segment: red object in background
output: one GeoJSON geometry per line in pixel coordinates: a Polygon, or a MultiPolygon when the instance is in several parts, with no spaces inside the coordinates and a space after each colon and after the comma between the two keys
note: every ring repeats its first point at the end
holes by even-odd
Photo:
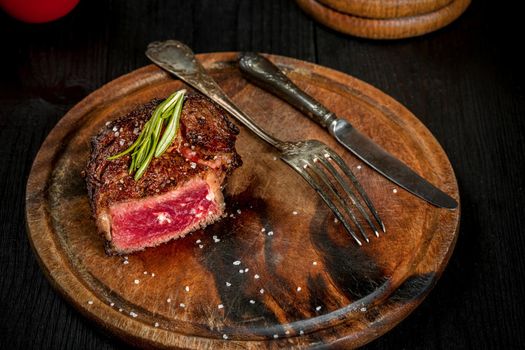
{"type": "Polygon", "coordinates": [[[19,20],[30,23],[42,23],[55,20],[67,14],[78,4],[79,0],[0,0],[0,7],[11,16],[19,20]]]}

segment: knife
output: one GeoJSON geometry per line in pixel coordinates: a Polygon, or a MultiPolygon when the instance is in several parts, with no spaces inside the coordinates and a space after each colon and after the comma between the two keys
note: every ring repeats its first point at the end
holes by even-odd
{"type": "Polygon", "coordinates": [[[323,127],[345,147],[370,166],[388,179],[415,195],[436,206],[449,209],[455,209],[458,205],[457,201],[420,176],[405,164],[383,149],[369,138],[358,131],[347,121],[339,118],[320,103],[297,86],[280,71],[276,66],[263,56],[251,53],[241,53],[239,61],[240,69],[246,77],[257,85],[283,99],[301,111],[314,121],[323,127]]]}

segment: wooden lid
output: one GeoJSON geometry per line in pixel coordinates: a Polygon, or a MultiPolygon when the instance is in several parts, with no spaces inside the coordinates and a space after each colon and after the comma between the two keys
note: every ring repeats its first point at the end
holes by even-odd
{"type": "Polygon", "coordinates": [[[337,31],[359,37],[375,39],[398,39],[419,36],[439,29],[449,24],[459,17],[466,9],[470,3],[470,0],[455,0],[448,5],[436,11],[422,15],[387,19],[369,19],[346,14],[332,9],[315,0],[296,0],[297,3],[303,10],[317,21],[337,31]]]}
{"type": "Polygon", "coordinates": [[[319,0],[319,2],[331,8],[347,14],[360,17],[381,19],[388,18],[395,18],[421,15],[436,11],[450,4],[453,0],[319,0]]]}

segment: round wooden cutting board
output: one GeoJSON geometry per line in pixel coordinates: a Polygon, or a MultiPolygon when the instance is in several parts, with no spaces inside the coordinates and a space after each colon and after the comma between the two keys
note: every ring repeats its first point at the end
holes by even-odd
{"type": "Polygon", "coordinates": [[[371,18],[366,18],[337,11],[317,0],[296,0],[296,3],[309,15],[317,21],[330,28],[343,33],[363,38],[378,39],[399,39],[413,37],[423,35],[437,30],[446,26],[458,18],[467,8],[472,0],[454,0],[447,5],[434,11],[422,14],[403,17],[381,19],[371,18]]]}
{"type": "MultiPolygon", "coordinates": [[[[327,133],[287,104],[246,82],[237,70],[235,52],[198,55],[204,65],[235,102],[265,128],[279,138],[293,140],[310,138],[322,140],[337,151],[354,171],[376,206],[386,225],[387,233],[359,248],[303,179],[277,158],[270,147],[241,126],[237,148],[245,164],[230,177],[225,190],[228,218],[184,238],[128,256],[106,256],[92,217],[82,173],[90,152],[90,140],[105,123],[156,97],[164,97],[184,85],[154,66],[147,66],[115,80],[88,96],[65,115],[47,137],[34,162],[27,186],[26,210],[29,238],[45,273],[57,290],[80,312],[117,336],[134,345],[145,347],[232,349],[304,348],[325,344],[347,347],[360,346],[385,333],[408,315],[424,298],[440,276],[453,250],[457,235],[460,212],[436,208],[409,194],[373,171],[337,144],[327,133]]],[[[458,188],[452,168],[442,148],[420,121],[396,101],[369,85],[342,73],[309,63],[279,56],[267,56],[287,73],[292,80],[436,185],[459,201],[458,188]]]]}

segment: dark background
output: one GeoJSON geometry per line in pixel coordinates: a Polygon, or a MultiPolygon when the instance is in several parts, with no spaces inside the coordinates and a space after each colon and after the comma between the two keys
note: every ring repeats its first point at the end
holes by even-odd
{"type": "Polygon", "coordinates": [[[404,321],[390,332],[368,345],[367,349],[436,349],[525,348],[524,273],[524,169],[525,139],[523,135],[525,112],[523,55],[517,51],[524,41],[517,12],[501,2],[475,1],[459,20],[442,30],[419,38],[396,41],[371,41],[344,36],[312,21],[291,0],[237,1],[83,1],[68,17],[48,24],[32,25],[19,23],[0,11],[0,348],[107,349],[127,347],[105,334],[73,309],[53,290],[41,271],[26,237],[24,210],[25,185],[32,161],[47,134],[66,112],[90,92],[117,77],[149,63],[143,53],[149,41],[174,38],[185,42],[197,52],[252,50],[288,56],[313,62],[348,73],[377,87],[401,102],[425,123],[444,147],[455,169],[460,188],[462,207],[461,230],[455,251],[440,281],[424,302],[404,321]]]}

